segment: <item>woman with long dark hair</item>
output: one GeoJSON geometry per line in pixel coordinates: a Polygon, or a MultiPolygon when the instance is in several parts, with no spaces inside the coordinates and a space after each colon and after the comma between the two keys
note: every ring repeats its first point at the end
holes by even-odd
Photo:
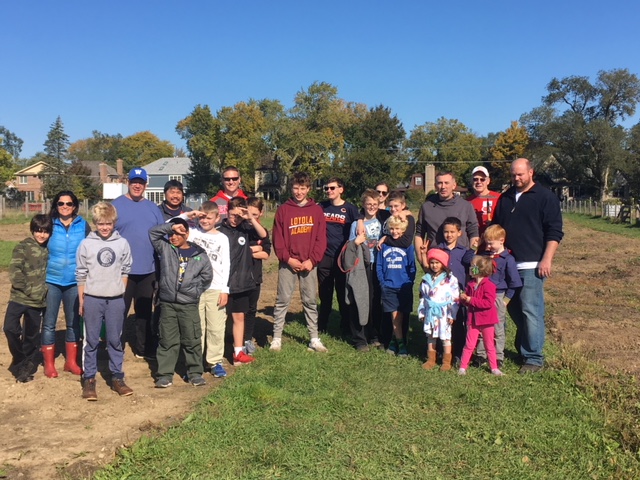
{"type": "Polygon", "coordinates": [[[75,375],[82,375],[82,370],[78,363],[79,342],[81,338],[78,293],[75,275],[77,250],[80,243],[90,231],[88,223],[78,213],[79,201],[72,191],[61,191],[53,198],[50,214],[53,226],[52,234],[48,244],[49,256],[47,267],[46,283],[48,288],[42,335],[42,350],[44,362],[44,372],[47,377],[54,378],[59,375],[55,367],[55,332],[59,309],[62,302],[66,322],[65,342],[66,346],[66,360],[63,369],[75,375]]]}

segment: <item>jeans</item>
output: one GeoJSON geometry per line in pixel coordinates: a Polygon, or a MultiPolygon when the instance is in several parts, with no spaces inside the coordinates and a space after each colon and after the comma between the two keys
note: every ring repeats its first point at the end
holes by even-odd
{"type": "Polygon", "coordinates": [[[56,326],[60,305],[62,302],[66,323],[66,329],[65,342],[77,342],[81,339],[79,320],[79,305],[77,285],[63,286],[47,283],[48,290],[46,300],[46,310],[44,315],[42,337],[42,345],[47,346],[55,344],[55,334],[56,326]]]}
{"type": "Polygon", "coordinates": [[[84,319],[85,337],[83,355],[84,379],[94,378],[97,373],[97,358],[101,329],[104,322],[107,339],[107,350],[109,358],[109,368],[115,379],[124,379],[123,367],[124,353],[121,338],[124,321],[124,312],[125,306],[123,297],[111,298],[102,298],[86,295],[84,303],[85,314],[84,319]]]}
{"type": "Polygon", "coordinates": [[[544,361],[543,350],[545,339],[545,309],[543,288],[545,279],[540,277],[537,269],[518,270],[524,285],[516,293],[507,308],[510,315],[517,327],[515,347],[524,360],[525,364],[543,366],[544,361]]]}

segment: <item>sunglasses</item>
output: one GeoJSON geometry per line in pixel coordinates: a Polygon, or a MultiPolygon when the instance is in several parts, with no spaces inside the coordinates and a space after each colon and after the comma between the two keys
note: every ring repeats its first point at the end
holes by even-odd
{"type": "Polygon", "coordinates": [[[237,177],[223,177],[223,180],[226,182],[233,182],[238,181],[240,177],[236,176],[237,177]]]}
{"type": "Polygon", "coordinates": [[[475,177],[471,180],[473,180],[473,182],[481,182],[481,183],[485,181],[486,179],[487,178],[475,177]]]}
{"type": "Polygon", "coordinates": [[[324,186],[324,191],[332,191],[336,189],[337,188],[339,187],[336,186],[324,186]]]}
{"type": "Polygon", "coordinates": [[[386,191],[376,190],[378,194],[383,195],[387,195],[388,193],[388,191],[386,191]]]}
{"type": "Polygon", "coordinates": [[[57,206],[60,207],[65,206],[65,205],[69,207],[73,207],[74,205],[74,203],[72,202],[65,202],[59,201],[58,203],[57,201],[57,206]]]}

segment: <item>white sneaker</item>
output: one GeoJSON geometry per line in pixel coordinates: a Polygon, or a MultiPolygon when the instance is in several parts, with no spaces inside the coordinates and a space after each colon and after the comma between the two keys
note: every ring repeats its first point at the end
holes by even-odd
{"type": "Polygon", "coordinates": [[[317,352],[324,353],[328,352],[328,349],[324,346],[319,338],[312,338],[308,348],[309,351],[313,351],[317,352]]]}
{"type": "Polygon", "coordinates": [[[270,348],[269,349],[273,351],[280,351],[282,347],[281,338],[273,338],[270,344],[270,348]]]}
{"type": "Polygon", "coordinates": [[[491,372],[493,375],[498,376],[504,376],[505,374],[499,369],[492,369],[491,372]]]}
{"type": "Polygon", "coordinates": [[[458,373],[458,375],[466,375],[466,369],[462,368],[459,368],[458,373]]]}

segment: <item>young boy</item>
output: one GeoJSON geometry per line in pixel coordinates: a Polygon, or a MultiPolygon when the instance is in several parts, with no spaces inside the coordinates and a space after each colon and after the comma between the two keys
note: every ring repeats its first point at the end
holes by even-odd
{"type": "MultiPolygon", "coordinates": [[[[494,267],[494,274],[489,278],[496,286],[496,304],[498,312],[499,322],[495,329],[496,355],[500,369],[504,361],[504,352],[506,332],[506,307],[518,288],[522,287],[522,281],[517,269],[515,258],[505,248],[506,232],[504,228],[496,224],[488,227],[483,234],[483,241],[486,245],[487,251],[481,254],[488,255],[493,259],[494,267]]],[[[477,349],[476,358],[474,362],[474,366],[482,366],[487,362],[487,356],[483,342],[479,342],[477,349]]]]}
{"type": "Polygon", "coordinates": [[[97,353],[101,329],[104,322],[107,338],[107,350],[109,357],[109,367],[112,373],[111,388],[121,396],[132,396],[133,390],[126,385],[122,368],[124,356],[123,346],[121,340],[125,314],[124,292],[132,263],[132,257],[129,243],[115,229],[117,214],[115,207],[107,202],[100,202],[92,208],[93,220],[96,230],[92,232],[80,243],[76,256],[76,279],[78,287],[79,312],[84,318],[84,368],[82,397],[90,401],[96,401],[97,353]]]}
{"type": "Polygon", "coordinates": [[[36,355],[40,344],[40,328],[45,307],[47,290],[45,281],[48,256],[47,244],[52,231],[52,224],[49,215],[39,214],[31,218],[30,227],[31,237],[24,239],[14,248],[9,267],[9,277],[11,284],[10,296],[6,312],[3,329],[7,339],[9,350],[12,356],[12,362],[9,369],[18,382],[24,383],[32,380],[37,367],[36,355]]]}
{"type": "Polygon", "coordinates": [[[172,379],[181,346],[184,354],[188,381],[195,386],[201,386],[206,384],[203,376],[201,337],[202,333],[200,324],[199,307],[200,296],[211,284],[213,276],[212,266],[203,248],[188,241],[189,229],[187,222],[181,218],[173,218],[168,223],[152,227],[149,231],[149,236],[156,252],[160,258],[159,296],[161,309],[159,329],[160,341],[157,353],[158,370],[155,385],[158,389],[172,386],[172,379]],[[170,236],[167,242],[165,235],[170,236]]]}
{"type": "MultiPolygon", "coordinates": [[[[448,267],[458,281],[460,291],[464,293],[466,286],[468,273],[471,262],[474,256],[474,251],[459,244],[458,241],[463,234],[461,221],[455,217],[448,217],[443,221],[442,228],[444,241],[435,246],[445,251],[449,254],[449,262],[448,267]]],[[[466,340],[466,324],[467,314],[465,306],[461,305],[458,311],[456,319],[452,326],[452,352],[456,365],[461,357],[466,340]]]]}
{"type": "MultiPolygon", "coordinates": [[[[250,243],[252,253],[253,265],[253,273],[256,286],[251,292],[249,300],[249,309],[245,316],[244,351],[249,355],[253,355],[256,349],[253,337],[255,327],[257,308],[261,290],[261,285],[263,281],[262,270],[262,261],[268,259],[271,252],[271,244],[267,230],[267,236],[263,238],[253,238],[250,243]]],[[[259,223],[264,211],[264,203],[262,199],[257,197],[249,197],[247,200],[249,214],[256,219],[259,223]]]]}
{"type": "Polygon", "coordinates": [[[229,239],[231,260],[231,270],[232,274],[229,279],[229,299],[226,311],[231,315],[233,322],[233,346],[234,350],[233,359],[234,366],[253,362],[255,359],[244,351],[244,328],[245,314],[249,311],[251,293],[256,287],[256,282],[253,273],[253,262],[250,244],[252,239],[256,237],[260,239],[267,237],[267,232],[254,217],[249,214],[246,199],[239,197],[233,197],[228,204],[228,217],[224,219],[219,228],[229,239]]]}
{"type": "Polygon", "coordinates": [[[285,318],[297,279],[310,338],[309,350],[324,353],[328,351],[319,338],[318,329],[318,313],[317,304],[318,282],[315,268],[323,258],[327,243],[326,224],[322,208],[307,196],[311,187],[311,177],[306,172],[295,172],[291,181],[292,197],[279,207],[275,215],[273,231],[273,245],[279,262],[277,295],[274,310],[274,330],[270,350],[280,351],[282,347],[282,333],[284,328],[285,318]]]}
{"type": "Polygon", "coordinates": [[[226,320],[226,307],[228,300],[229,289],[230,255],[229,238],[217,230],[216,225],[219,221],[219,211],[216,202],[208,201],[203,203],[199,211],[181,214],[181,218],[199,218],[199,227],[189,229],[189,240],[203,248],[207,254],[211,263],[213,272],[213,279],[209,288],[200,296],[199,311],[202,333],[202,348],[206,362],[210,366],[212,375],[217,378],[227,377],[227,373],[222,363],[224,351],[224,347],[226,320]]]}
{"type": "MultiPolygon", "coordinates": [[[[383,311],[391,314],[393,333],[388,349],[390,353],[406,356],[408,355],[406,334],[410,314],[413,304],[413,285],[416,273],[414,248],[411,244],[407,248],[393,247],[384,242],[378,252],[376,266],[377,276],[381,286],[383,311]]],[[[409,222],[393,215],[387,222],[391,239],[395,241],[401,238],[409,226],[409,222]]]]}

